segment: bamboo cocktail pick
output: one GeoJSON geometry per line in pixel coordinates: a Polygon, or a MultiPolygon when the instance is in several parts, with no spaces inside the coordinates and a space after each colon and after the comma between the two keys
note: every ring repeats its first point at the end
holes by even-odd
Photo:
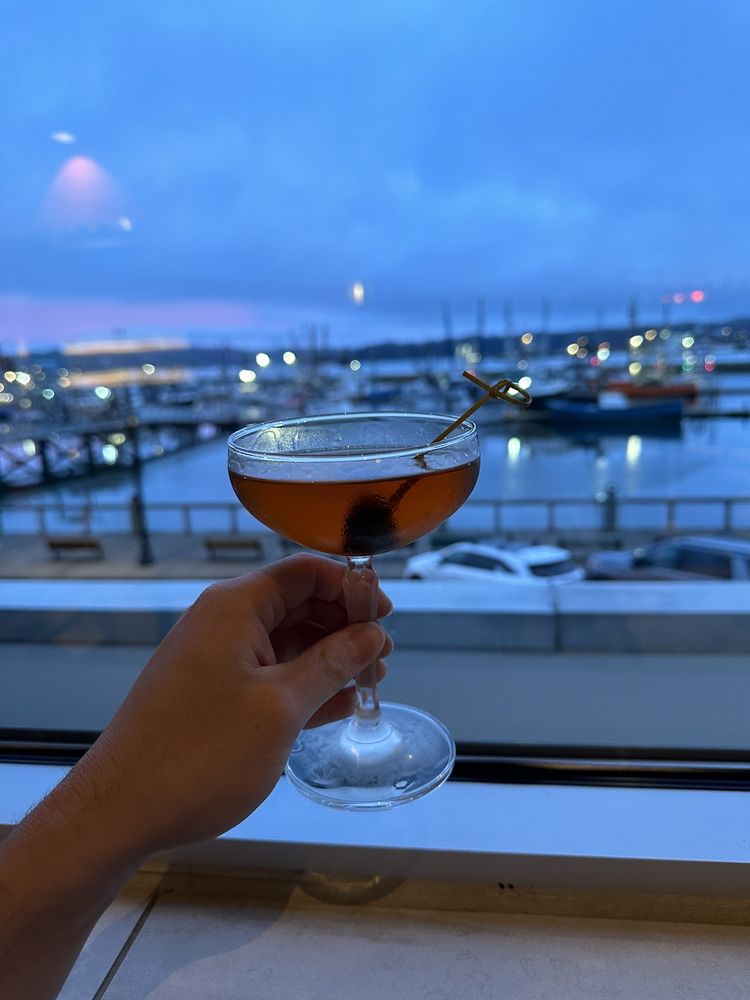
{"type": "Polygon", "coordinates": [[[470,372],[464,371],[463,376],[485,390],[485,394],[433,440],[431,444],[437,443],[445,438],[483,405],[491,399],[502,400],[520,408],[527,408],[532,401],[531,395],[517,384],[507,379],[503,379],[492,385],[486,383],[470,372]]]}
{"type": "MultiPolygon", "coordinates": [[[[343,529],[343,550],[345,554],[360,555],[369,551],[386,551],[396,546],[398,541],[398,533],[395,514],[399,503],[415,484],[419,477],[411,476],[389,497],[385,498],[374,493],[357,500],[348,512],[343,529]]],[[[471,373],[466,371],[462,374],[485,391],[484,395],[436,437],[430,444],[436,444],[445,438],[480,407],[491,399],[503,400],[519,407],[527,407],[532,401],[530,394],[512,381],[503,379],[491,386],[471,373]]],[[[414,455],[415,462],[423,468],[427,469],[424,453],[414,455]]]]}

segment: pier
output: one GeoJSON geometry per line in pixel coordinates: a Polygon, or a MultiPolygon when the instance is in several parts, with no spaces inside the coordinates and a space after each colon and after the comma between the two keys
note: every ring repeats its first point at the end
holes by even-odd
{"type": "Polygon", "coordinates": [[[7,424],[0,427],[0,491],[51,484],[83,477],[116,467],[132,466],[138,462],[160,457],[195,445],[247,423],[247,407],[236,405],[217,405],[195,409],[172,406],[145,406],[139,409],[137,417],[133,414],[89,420],[78,419],[58,424],[36,422],[7,424]]]}

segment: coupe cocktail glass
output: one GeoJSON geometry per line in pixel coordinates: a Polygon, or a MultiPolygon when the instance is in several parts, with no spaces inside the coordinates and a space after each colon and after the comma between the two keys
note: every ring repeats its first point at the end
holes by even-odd
{"type": "MultiPolygon", "coordinates": [[[[434,529],[459,508],[472,492],[479,470],[479,444],[475,424],[467,419],[441,440],[430,444],[456,421],[445,415],[392,412],[336,414],[278,421],[242,428],[229,437],[229,474],[236,496],[250,513],[279,534],[315,551],[347,557],[344,592],[350,622],[370,621],[375,616],[379,582],[371,557],[407,545],[434,529]]],[[[326,805],[349,809],[384,808],[413,800],[444,783],[455,761],[455,744],[447,728],[428,713],[409,706],[379,702],[374,665],[357,678],[356,711],[351,718],[303,732],[292,750],[285,772],[303,793],[326,805]]]]}

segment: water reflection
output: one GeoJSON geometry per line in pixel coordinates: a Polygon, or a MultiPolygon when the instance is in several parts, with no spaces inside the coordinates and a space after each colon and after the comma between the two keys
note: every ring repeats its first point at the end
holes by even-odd
{"type": "MultiPolygon", "coordinates": [[[[641,428],[638,434],[560,433],[538,427],[509,431],[482,429],[482,467],[474,495],[476,499],[589,498],[611,483],[622,496],[683,496],[750,495],[750,438],[746,421],[714,419],[702,421],[683,421],[682,430],[667,432],[666,428],[641,428]]],[[[144,487],[147,502],[234,501],[226,476],[225,441],[218,439],[143,465],[144,487]]],[[[106,476],[48,488],[24,495],[24,502],[91,499],[99,502],[127,500],[132,490],[129,471],[113,471],[106,476]]],[[[7,502],[14,503],[13,494],[7,495],[7,502]]]]}
{"type": "Polygon", "coordinates": [[[521,455],[521,442],[519,438],[515,437],[510,437],[507,442],[507,449],[508,461],[511,463],[515,463],[521,455]]]}
{"type": "Polygon", "coordinates": [[[638,435],[632,435],[627,439],[626,448],[626,460],[629,465],[637,463],[640,457],[642,448],[642,438],[638,435]]]}

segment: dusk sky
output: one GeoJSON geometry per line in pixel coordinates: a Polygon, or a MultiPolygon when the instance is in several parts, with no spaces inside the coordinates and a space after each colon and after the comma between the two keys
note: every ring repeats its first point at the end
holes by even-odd
{"type": "Polygon", "coordinates": [[[440,302],[451,301],[458,330],[472,324],[477,296],[487,298],[488,329],[503,330],[503,301],[512,300],[516,327],[538,327],[542,296],[551,300],[551,330],[592,323],[598,308],[608,323],[623,323],[629,297],[637,296],[643,321],[659,317],[661,295],[705,289],[705,301],[671,306],[673,320],[750,314],[750,87],[747,80],[750,4],[745,0],[464,0],[460,3],[396,0],[369,2],[206,0],[71,0],[55,5],[2,0],[0,147],[0,345],[45,343],[106,333],[117,327],[265,341],[327,321],[335,344],[440,335],[440,302]],[[365,288],[361,305],[351,298],[355,281],[365,288]],[[75,142],[54,141],[54,132],[68,132],[75,142]]]}

